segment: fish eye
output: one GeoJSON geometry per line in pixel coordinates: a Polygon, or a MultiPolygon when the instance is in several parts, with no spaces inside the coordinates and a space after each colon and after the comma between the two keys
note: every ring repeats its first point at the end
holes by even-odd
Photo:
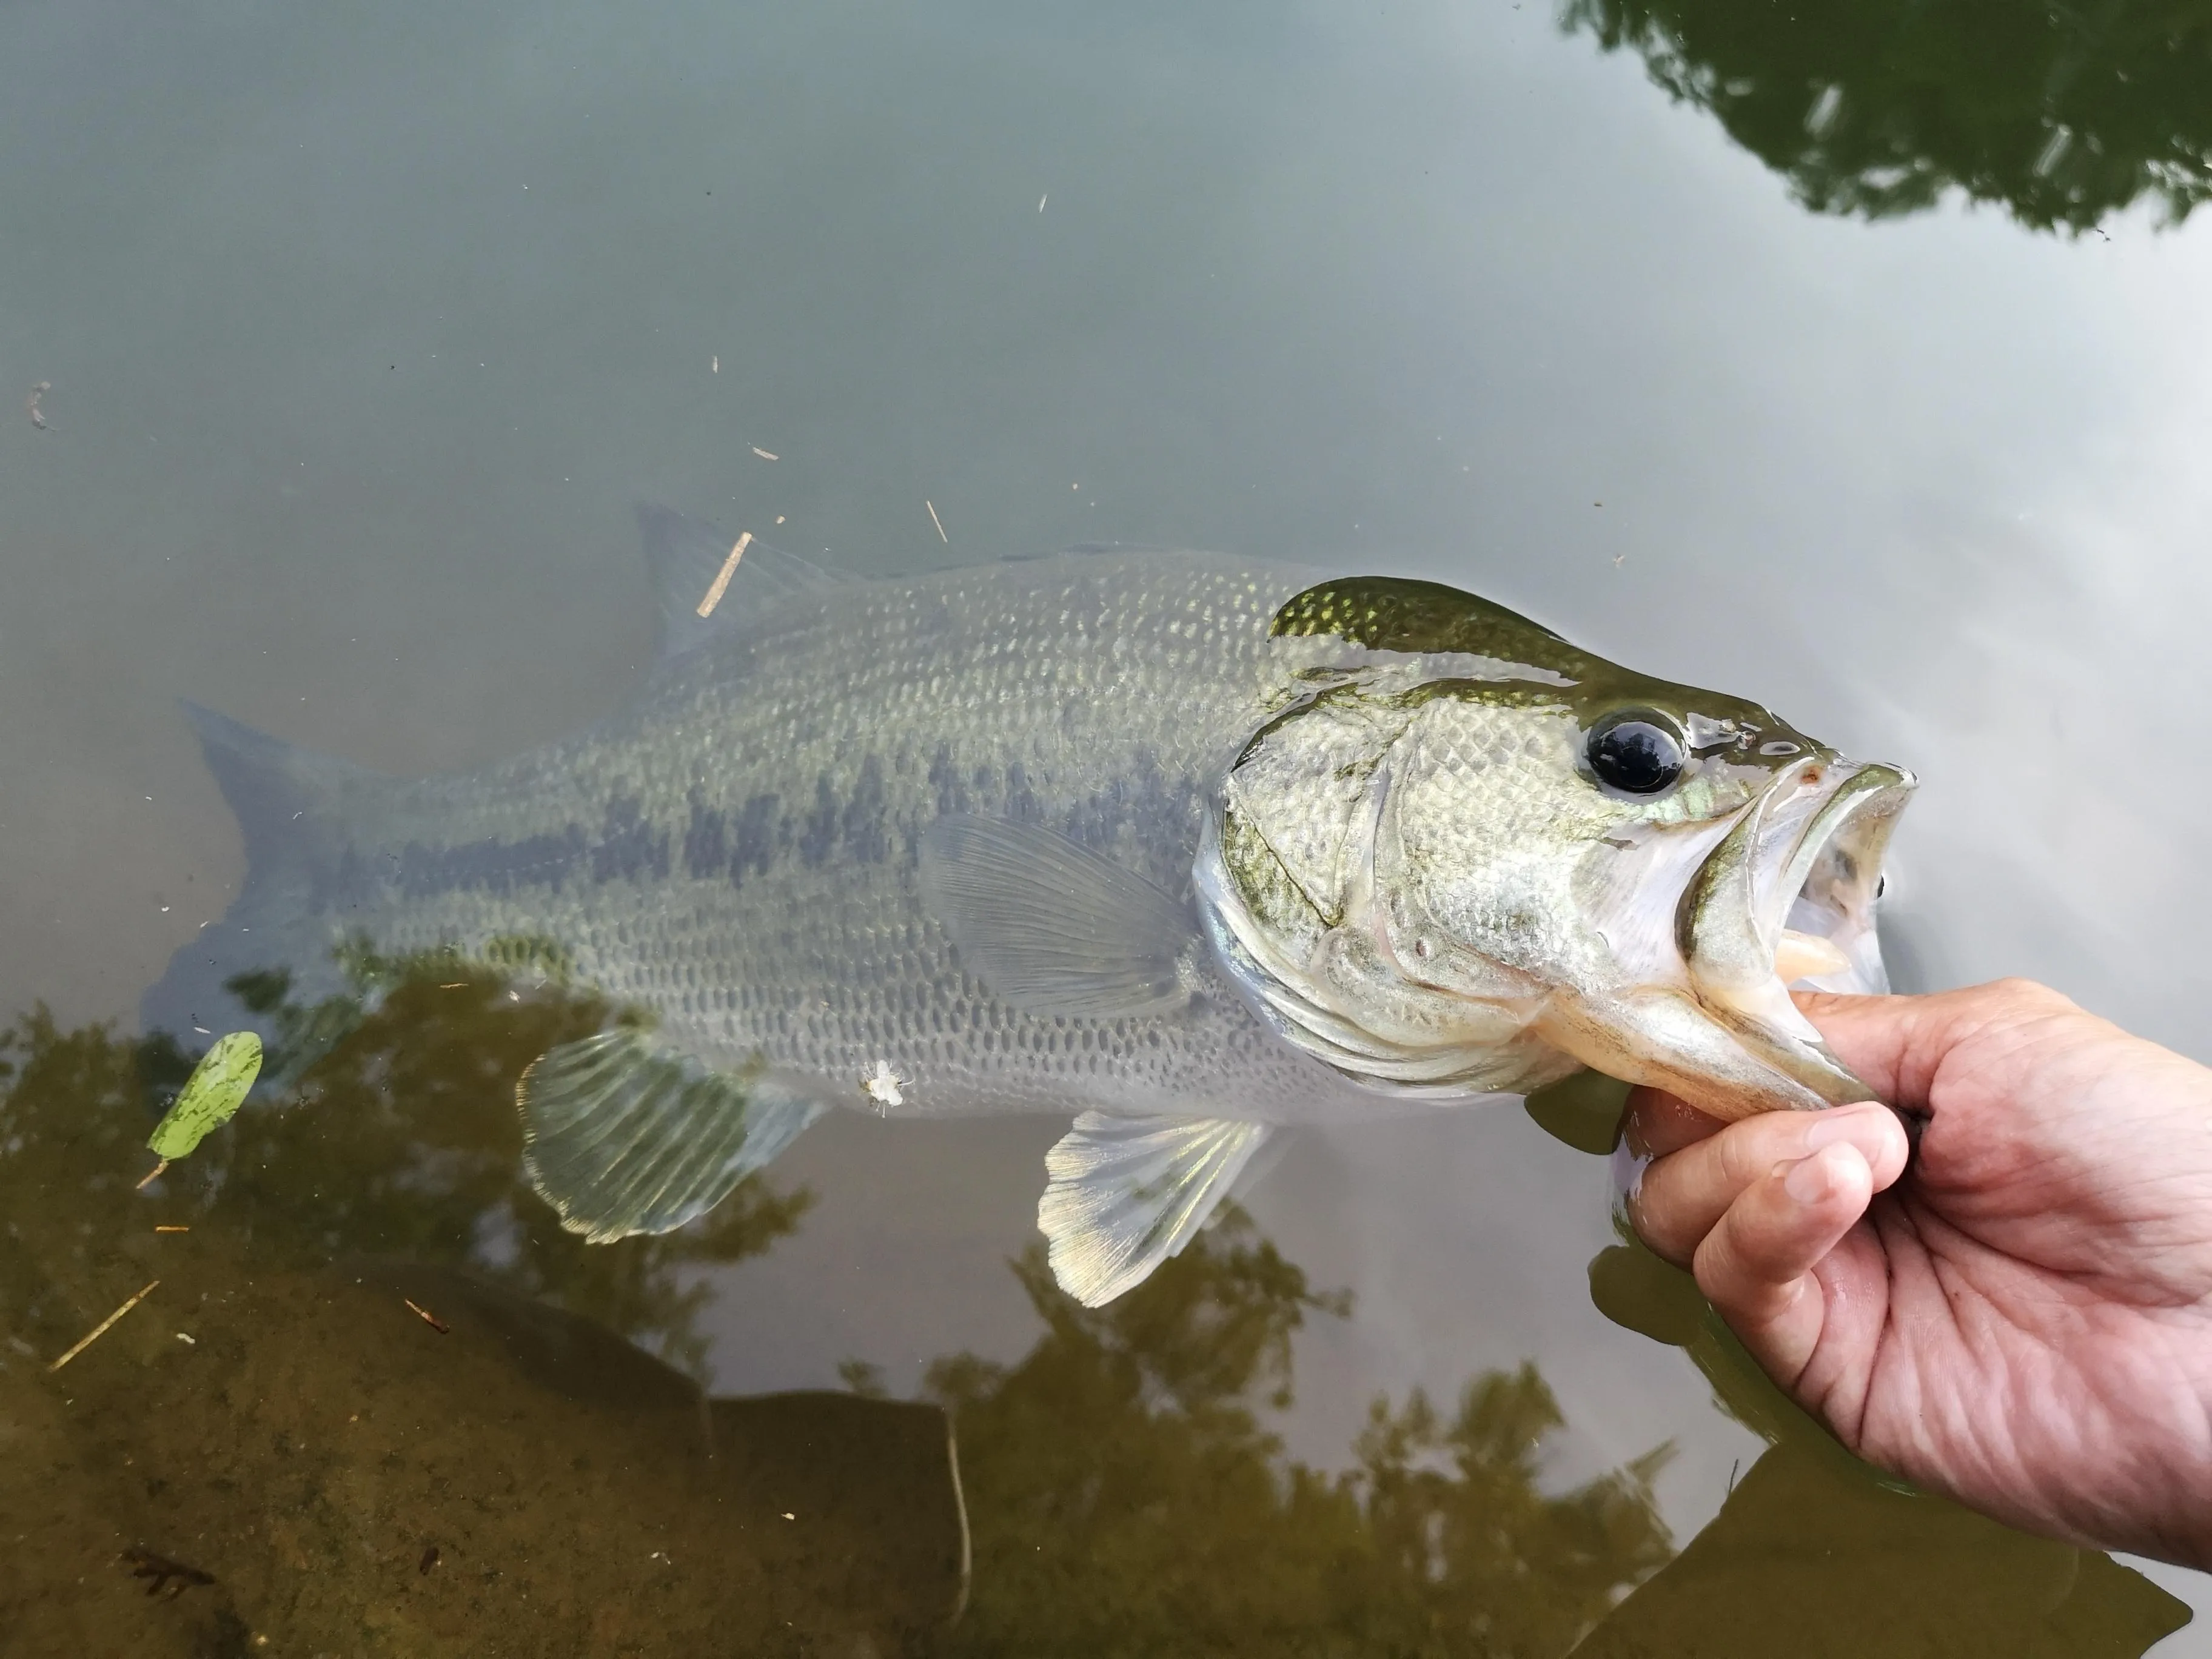
{"type": "Polygon", "coordinates": [[[1586,742],[1585,754],[1590,770],[1603,783],[1632,795],[1656,795],[1669,788],[1680,778],[1687,761],[1680,738],[1656,716],[1631,712],[1610,716],[1593,728],[1586,742]]]}

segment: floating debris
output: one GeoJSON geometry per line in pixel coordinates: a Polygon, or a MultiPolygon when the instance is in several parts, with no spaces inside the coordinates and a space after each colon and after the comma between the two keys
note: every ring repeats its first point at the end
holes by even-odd
{"type": "Polygon", "coordinates": [[[878,1060],[874,1074],[862,1079],[861,1090],[864,1094],[883,1109],[902,1106],[903,1103],[902,1088],[909,1080],[895,1071],[888,1061],[878,1060]]]}
{"type": "Polygon", "coordinates": [[[941,539],[940,540],[949,545],[949,539],[932,503],[926,499],[925,505],[941,539]]]}
{"type": "Polygon", "coordinates": [[[53,389],[50,382],[40,381],[30,391],[27,405],[27,412],[33,425],[40,430],[52,429],[40,407],[40,398],[53,389]]]}
{"type": "Polygon", "coordinates": [[[151,1580],[146,1594],[155,1596],[175,1581],[175,1587],[171,1592],[172,1600],[192,1586],[213,1585],[216,1581],[213,1575],[139,1547],[123,1551],[121,1559],[132,1565],[132,1577],[151,1580]]]}
{"type": "Polygon", "coordinates": [[[426,1547],[418,1562],[418,1573],[425,1577],[440,1563],[441,1557],[439,1547],[434,1543],[426,1547]]]}
{"type": "Polygon", "coordinates": [[[710,357],[710,372],[719,374],[719,356],[716,355],[710,357]]]}
{"type": "Polygon", "coordinates": [[[217,1040],[207,1051],[146,1144],[161,1161],[137,1185],[142,1189],[161,1175],[173,1161],[187,1156],[206,1135],[230,1119],[250,1091],[260,1070],[264,1054],[259,1037],[251,1031],[231,1033],[217,1040]]]}
{"type": "Polygon", "coordinates": [[[130,1297],[87,1334],[49,1365],[49,1372],[57,1372],[88,1347],[143,1300],[161,1282],[156,1279],[130,1297]]]}
{"type": "Polygon", "coordinates": [[[1037,209],[1040,215],[1045,209],[1046,203],[1048,198],[1048,191],[1041,196],[1037,209]]]}
{"type": "Polygon", "coordinates": [[[441,1335],[450,1334],[451,1327],[424,1308],[408,1298],[403,1297],[405,1305],[427,1324],[441,1335]]]}
{"type": "Polygon", "coordinates": [[[696,615],[703,619],[708,617],[724,596],[744,551],[753,538],[750,532],[741,533],[701,602],[696,608],[696,615]]]}
{"type": "Polygon", "coordinates": [[[766,460],[775,461],[780,459],[780,456],[757,446],[751,446],[752,453],[766,460]]]}
{"type": "Polygon", "coordinates": [[[153,1230],[156,1234],[179,1234],[189,1232],[190,1229],[189,1224],[157,1224],[153,1230]]]}

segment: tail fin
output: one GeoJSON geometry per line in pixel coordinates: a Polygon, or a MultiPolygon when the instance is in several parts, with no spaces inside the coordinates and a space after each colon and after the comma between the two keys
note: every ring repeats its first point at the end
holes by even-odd
{"type": "Polygon", "coordinates": [[[281,1037],[280,1006],[313,1004],[343,988],[343,971],[333,954],[326,896],[341,877],[351,844],[350,822],[380,777],[366,769],[298,748],[206,708],[185,702],[183,708],[201,741],[206,762],[240,827],[247,866],[240,892],[222,917],[206,925],[173,955],[162,976],[141,999],[141,1023],[147,1032],[171,1032],[188,1051],[231,1030],[252,1030],[274,1050],[281,1037]]]}
{"type": "Polygon", "coordinates": [[[379,776],[354,763],[298,747],[188,701],[181,705],[201,742],[205,761],[240,824],[248,865],[247,890],[276,872],[312,871],[320,865],[334,869],[343,842],[344,799],[350,790],[379,776]]]}

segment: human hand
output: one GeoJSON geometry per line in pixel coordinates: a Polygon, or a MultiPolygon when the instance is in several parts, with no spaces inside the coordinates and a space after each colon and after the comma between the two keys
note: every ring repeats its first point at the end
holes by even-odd
{"type": "Polygon", "coordinates": [[[1802,994],[1796,1000],[1843,1061],[1893,1105],[1929,1116],[1911,1175],[1901,1122],[1880,1104],[1763,1115],[1724,1127],[1656,1090],[1632,1095],[1626,1144],[1648,1163],[1629,1195],[1630,1220],[1655,1253],[1692,1269],[1700,1288],[1771,1376],[1860,1456],[2021,1528],[2080,1542],[2212,1567],[2212,1071],[2127,1033],[2036,984],[2014,981],[1920,998],[1802,994]]]}

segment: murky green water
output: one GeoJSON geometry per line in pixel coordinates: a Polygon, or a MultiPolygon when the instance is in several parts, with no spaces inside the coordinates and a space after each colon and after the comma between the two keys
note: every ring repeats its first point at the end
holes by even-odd
{"type": "Polygon", "coordinates": [[[281,1109],[251,1107],[149,1194],[137,995],[239,883],[241,846],[174,699],[398,773],[477,763],[586,723],[635,683],[651,638],[630,505],[661,500],[856,572],[904,572],[1103,538],[1213,547],[1474,586],[1639,668],[1740,690],[1926,781],[1897,846],[1891,957],[1921,987],[2022,971],[2202,1059],[2207,781],[2197,728],[2212,503],[2212,10],[1836,3],[1413,7],[686,6],[11,6],[0,31],[0,1011],[15,1018],[0,1134],[0,1651],[29,1653],[2115,1654],[2205,1652],[2203,1578],[2045,1545],[1872,1480],[1753,1379],[1679,1279],[1613,1237],[1605,1168],[1512,1110],[1302,1134],[1239,1212],[1124,1302],[1087,1314],[1053,1291],[1033,1241],[1047,1120],[821,1123],[698,1231],[592,1249],[559,1230],[520,1173],[512,1078],[592,1009],[475,980],[407,984],[281,1109]],[[148,1297],[59,1373],[45,1365],[149,1279],[148,1297]]]}

